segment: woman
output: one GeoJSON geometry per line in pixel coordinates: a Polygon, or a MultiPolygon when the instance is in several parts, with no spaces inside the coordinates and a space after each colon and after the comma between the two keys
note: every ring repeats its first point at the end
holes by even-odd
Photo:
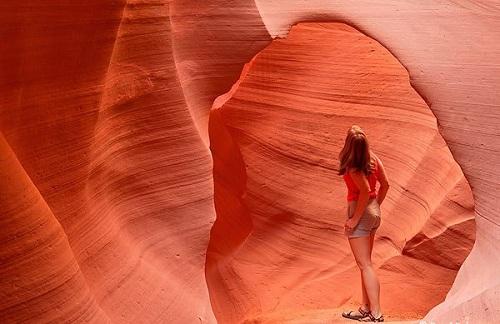
{"type": "Polygon", "coordinates": [[[383,322],[384,318],[381,312],[379,300],[379,292],[380,288],[378,279],[372,266],[371,257],[375,233],[380,224],[380,206],[386,196],[389,186],[384,168],[379,158],[370,150],[366,135],[359,126],[353,125],[348,131],[344,146],[339,156],[340,164],[339,175],[343,175],[348,191],[348,206],[347,219],[345,225],[345,233],[348,237],[349,243],[355,259],[361,273],[362,293],[363,302],[357,311],[351,310],[342,314],[344,317],[363,321],[383,322]],[[376,185],[377,180],[381,185],[377,194],[376,185]]]}

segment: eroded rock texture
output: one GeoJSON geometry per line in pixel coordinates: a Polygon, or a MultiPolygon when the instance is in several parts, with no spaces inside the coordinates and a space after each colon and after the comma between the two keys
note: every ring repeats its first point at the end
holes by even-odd
{"type": "MultiPolygon", "coordinates": [[[[12,50],[3,54],[1,130],[25,172],[39,191],[38,200],[26,199],[26,217],[39,218],[40,199],[44,204],[44,219],[62,234],[51,236],[55,243],[48,242],[40,246],[32,242],[45,240],[45,232],[32,232],[19,238],[19,244],[34,244],[37,248],[64,252],[64,260],[44,258],[30,250],[19,250],[9,263],[2,262],[2,281],[9,289],[0,302],[1,318],[8,322],[29,318],[38,323],[38,313],[47,312],[47,316],[70,320],[85,312],[85,319],[100,323],[102,312],[114,323],[163,322],[171,319],[180,323],[215,322],[209,300],[204,273],[205,253],[215,213],[213,207],[211,160],[208,148],[204,145],[191,116],[178,78],[172,49],[170,11],[168,3],[160,1],[130,1],[126,3],[112,1],[74,2],[64,5],[57,1],[40,1],[24,6],[14,4],[2,11],[2,29],[12,50]],[[64,304],[60,299],[45,292],[51,287],[57,287],[61,295],[71,295],[64,304]],[[20,271],[15,267],[16,261],[32,267],[32,271],[20,271]],[[18,276],[21,284],[11,288],[18,276]],[[29,286],[22,285],[24,281],[34,282],[29,286]],[[5,18],[10,20],[8,26],[3,24],[5,18]]],[[[20,229],[28,232],[26,221],[8,200],[16,179],[2,165],[2,174],[12,178],[1,180],[3,190],[10,194],[1,197],[2,216],[11,226],[2,227],[2,237],[9,241],[20,229]]]]}
{"type": "MultiPolygon", "coordinates": [[[[288,269],[297,261],[325,267],[324,253],[346,243],[335,236],[336,224],[310,223],[325,219],[332,210],[331,201],[336,179],[330,162],[341,127],[325,111],[318,117],[333,128],[320,130],[308,124],[280,126],[269,121],[286,116],[289,123],[311,110],[307,104],[280,117],[280,111],[266,111],[266,116],[252,116],[257,98],[251,97],[250,108],[230,99],[213,120],[219,138],[232,138],[218,147],[212,165],[227,168],[228,173],[212,173],[207,122],[213,100],[230,89],[246,63],[277,35],[284,36],[294,23],[304,20],[340,20],[355,25],[387,47],[407,67],[411,81],[437,117],[440,131],[471,185],[475,201],[476,241],[444,302],[429,312],[425,319],[491,321],[499,316],[499,215],[499,149],[498,132],[500,29],[498,1],[423,2],[351,1],[206,1],[162,0],[20,1],[6,0],[0,4],[1,65],[0,130],[0,211],[1,215],[0,316],[2,322],[139,322],[210,323],[234,319],[256,317],[256,310],[272,307],[283,286],[302,285],[288,290],[275,318],[284,319],[287,304],[305,312],[314,306],[331,307],[341,301],[320,299],[331,287],[320,286],[313,273],[300,268],[290,276],[256,272],[280,260],[288,260],[288,269]],[[285,195],[272,189],[284,190],[283,183],[258,182],[278,161],[284,176],[304,174],[303,165],[325,175],[317,185],[309,182],[319,176],[309,173],[302,186],[286,188],[285,195]],[[224,217],[210,234],[215,218],[213,189],[228,193],[223,205],[241,218],[224,217]],[[255,270],[252,285],[265,278],[270,285],[268,292],[262,286],[240,287],[247,278],[226,272],[244,265],[248,274],[255,270]],[[260,231],[238,249],[254,225],[260,231]],[[314,214],[303,206],[323,200],[314,214]],[[271,161],[268,157],[289,151],[297,153],[271,161]],[[287,213],[276,214],[272,204],[285,205],[287,213]],[[269,147],[259,147],[263,135],[272,140],[269,147]],[[318,152],[319,138],[331,143],[318,152]],[[272,222],[289,225],[295,221],[292,228],[272,226],[272,222]],[[251,205],[245,207],[239,198],[242,193],[251,205]],[[291,245],[287,240],[298,232],[302,232],[291,245]],[[244,169],[240,163],[247,158],[251,163],[244,169]],[[223,227],[234,230],[221,237],[223,227]],[[291,136],[276,136],[277,129],[291,136]],[[326,243],[318,248],[320,234],[326,243]],[[220,302],[226,294],[235,299],[220,302]],[[222,314],[227,302],[233,308],[222,314]],[[307,158],[291,164],[293,157],[307,158]],[[257,199],[262,194],[274,200],[257,199]]],[[[437,134],[431,114],[416,123],[423,133],[408,160],[392,160],[391,173],[400,187],[400,196],[388,199],[385,214],[396,214],[398,209],[416,211],[386,224],[377,255],[379,262],[390,260],[381,268],[398,288],[409,274],[435,273],[442,299],[465,252],[454,248],[445,263],[435,256],[435,241],[455,248],[461,232],[470,243],[469,198],[464,197],[458,168],[435,163],[440,167],[420,171],[433,179],[424,185],[438,192],[417,201],[408,198],[425,184],[413,181],[413,188],[404,187],[425,159],[442,161],[447,150],[437,134]],[[425,144],[439,152],[437,157],[425,156],[425,144]],[[415,259],[430,261],[424,269],[410,263],[415,259]]],[[[332,99],[336,93],[315,83],[315,89],[278,89],[281,101],[262,103],[268,105],[332,99]]],[[[339,266],[330,261],[331,271],[352,264],[347,254],[339,266]]],[[[408,281],[406,287],[425,293],[425,286],[408,281]]],[[[380,152],[384,152],[384,138],[378,138],[380,152]]],[[[425,106],[419,99],[406,107],[425,106]]],[[[400,118],[415,119],[411,110],[400,118]]],[[[304,73],[315,72],[300,65],[304,73]]]]}
{"type": "MultiPolygon", "coordinates": [[[[215,201],[218,216],[213,229],[208,252],[207,275],[214,310],[220,322],[229,323],[255,319],[280,322],[292,318],[300,318],[300,312],[309,309],[341,308],[348,300],[354,307],[359,298],[358,272],[343,232],[346,211],[344,181],[336,174],[338,157],[347,128],[356,123],[366,129],[374,150],[384,161],[392,188],[382,208],[383,223],[375,244],[376,261],[382,280],[382,307],[392,320],[418,318],[443,299],[460,265],[472,246],[474,239],[473,200],[463,175],[438,131],[436,121],[428,106],[410,85],[407,72],[395,58],[378,43],[349,26],[338,23],[305,23],[294,27],[286,39],[276,40],[253,59],[246,68],[232,96],[224,103],[217,101],[211,116],[211,146],[214,156],[215,201]]],[[[309,317],[326,323],[337,311],[309,317]]]]}

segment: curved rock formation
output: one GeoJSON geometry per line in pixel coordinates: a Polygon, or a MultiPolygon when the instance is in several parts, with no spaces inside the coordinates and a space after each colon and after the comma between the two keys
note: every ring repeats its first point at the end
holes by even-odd
{"type": "MultiPolygon", "coordinates": [[[[473,201],[467,183],[437,130],[436,120],[426,104],[410,85],[407,72],[393,56],[377,42],[346,25],[337,23],[304,23],[293,27],[286,39],[273,41],[247,65],[236,87],[217,101],[211,116],[210,135],[214,161],[215,199],[217,214],[207,255],[207,277],[216,318],[222,323],[235,323],[243,321],[266,320],[266,314],[286,313],[291,319],[305,310],[339,308],[354,297],[353,304],[359,299],[358,272],[343,233],[346,209],[344,182],[336,173],[337,159],[347,129],[353,124],[359,124],[368,131],[374,149],[384,162],[392,188],[382,209],[383,221],[375,246],[376,264],[381,267],[383,306],[389,320],[420,318],[443,299],[460,265],[474,243],[473,201]],[[429,261],[436,265],[428,268],[429,261]]],[[[336,317],[336,310],[322,318],[324,323],[336,317]]],[[[272,314],[273,321],[283,323],[284,319],[272,314]]]]}
{"type": "MultiPolygon", "coordinates": [[[[63,261],[46,259],[47,267],[40,267],[37,255],[17,253],[15,262],[23,260],[32,271],[19,271],[2,262],[2,290],[10,286],[16,277],[32,282],[29,288],[33,296],[25,294],[21,288],[7,290],[11,297],[1,300],[0,317],[17,321],[25,318],[39,323],[38,310],[54,309],[52,316],[102,323],[102,312],[114,323],[163,322],[174,318],[180,323],[216,322],[211,309],[204,273],[205,253],[209,238],[209,231],[215,218],[210,152],[201,139],[191,117],[178,77],[172,49],[170,12],[168,3],[160,1],[84,1],[63,5],[58,1],[32,1],[30,5],[2,4],[2,34],[6,33],[13,52],[2,52],[2,77],[1,130],[20,163],[52,213],[45,212],[44,217],[53,224],[61,223],[72,250],[60,243],[64,235],[56,238],[63,261]],[[51,287],[59,287],[58,300],[52,299],[44,293],[51,287]],[[81,295],[63,304],[59,299],[77,294],[76,287],[81,295]],[[93,300],[101,307],[91,308],[93,300]],[[63,264],[66,272],[60,275],[63,264]]],[[[29,230],[22,217],[10,219],[11,225],[2,229],[2,237],[12,238],[15,229],[29,230]]],[[[9,216],[14,213],[1,195],[0,214],[9,216]]],[[[39,210],[31,208],[25,212],[32,218],[39,218],[39,210]]],[[[25,180],[13,178],[1,183],[9,191],[10,182],[25,180]]]]}
{"type": "Polygon", "coordinates": [[[500,171],[491,161],[496,161],[500,156],[500,142],[494,139],[498,137],[498,118],[500,73],[499,66],[500,43],[495,41],[500,37],[500,3],[493,1],[482,2],[466,1],[447,3],[436,1],[421,3],[407,1],[376,3],[368,1],[356,2],[342,1],[334,3],[318,0],[305,2],[296,0],[288,1],[286,7],[279,0],[257,1],[259,11],[266,26],[273,36],[284,35],[292,24],[306,20],[342,20],[354,25],[379,41],[395,55],[409,71],[411,83],[428,102],[438,121],[440,131],[470,184],[474,195],[477,230],[475,243],[470,255],[465,261],[445,301],[430,312],[424,319],[438,321],[465,321],[478,322],[493,321],[500,313],[498,306],[500,283],[497,271],[500,258],[496,245],[500,238],[500,204],[496,197],[500,187],[498,182],[500,171]]]}
{"type": "Polygon", "coordinates": [[[0,133],[0,178],[3,184],[0,188],[0,200],[2,208],[0,239],[2,246],[0,253],[1,271],[0,314],[2,323],[13,323],[36,320],[40,322],[57,322],[66,321],[83,322],[94,320],[104,323],[109,321],[97,303],[88,286],[69,245],[65,233],[42,196],[30,179],[2,135],[0,133]]]}
{"type": "MultiPolygon", "coordinates": [[[[496,1],[425,2],[321,1],[259,1],[119,0],[61,1],[48,0],[6,1],[0,5],[0,31],[4,46],[0,56],[1,71],[0,86],[1,176],[0,201],[2,250],[0,318],[6,322],[62,320],[80,322],[216,322],[209,296],[205,274],[205,259],[211,226],[215,219],[213,190],[221,189],[212,179],[212,162],[208,145],[208,118],[213,100],[230,89],[245,64],[275,37],[285,35],[294,23],[306,20],[340,20],[352,24],[386,46],[408,69],[411,83],[428,102],[439,123],[439,130],[473,189],[477,230],[473,250],[460,269],[446,300],[427,314],[426,320],[449,321],[468,319],[472,322],[490,321],[499,316],[499,281],[497,272],[500,256],[495,244],[500,240],[498,195],[500,169],[495,165],[500,155],[498,129],[500,32],[499,5],[496,1]]],[[[458,232],[472,238],[461,226],[442,221],[441,214],[459,208],[452,201],[461,201],[451,189],[440,188],[449,201],[437,209],[428,222],[423,218],[407,232],[417,234],[398,258],[425,258],[430,239],[456,237],[458,232]]],[[[226,246],[209,244],[220,253],[235,253],[233,242],[239,242],[251,225],[247,217],[241,235],[233,235],[226,246]]],[[[453,257],[438,268],[453,272],[461,258],[453,257]]],[[[236,140],[224,148],[231,156],[238,157],[236,140]]],[[[240,310],[255,309],[244,303],[228,315],[241,314],[240,310]]],[[[241,166],[220,164],[241,173],[241,166]]],[[[400,263],[387,270],[411,268],[400,263]]],[[[206,269],[209,287],[214,279],[206,269]]],[[[233,196],[234,208],[243,210],[233,196]]],[[[262,300],[272,300],[272,290],[262,300]]],[[[406,236],[391,232],[397,239],[406,236]]],[[[314,160],[322,166],[327,160],[314,160]]]]}

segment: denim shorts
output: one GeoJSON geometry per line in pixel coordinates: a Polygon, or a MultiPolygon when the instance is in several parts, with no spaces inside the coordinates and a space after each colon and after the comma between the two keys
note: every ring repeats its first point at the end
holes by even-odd
{"type": "MultiPolygon", "coordinates": [[[[368,236],[376,231],[380,225],[381,221],[381,217],[380,207],[375,197],[369,200],[364,212],[360,219],[358,223],[350,233],[346,232],[344,233],[350,238],[360,237],[364,236],[368,236]]],[[[351,218],[356,208],[357,201],[348,201],[347,216],[349,218],[351,218]]]]}

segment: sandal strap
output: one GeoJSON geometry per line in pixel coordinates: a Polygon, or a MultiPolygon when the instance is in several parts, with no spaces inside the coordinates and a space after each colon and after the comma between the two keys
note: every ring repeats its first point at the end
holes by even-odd
{"type": "Polygon", "coordinates": [[[375,318],[373,314],[370,312],[368,316],[369,316],[371,321],[376,322],[383,322],[384,320],[383,314],[379,314],[381,315],[377,318],[375,318]]]}
{"type": "Polygon", "coordinates": [[[366,315],[368,316],[358,320],[364,322],[370,322],[368,321],[375,322],[384,322],[384,318],[382,314],[377,318],[375,318],[371,311],[366,315]]]}
{"type": "Polygon", "coordinates": [[[344,311],[342,314],[342,316],[350,319],[360,320],[365,319],[368,317],[369,313],[369,310],[368,312],[364,311],[360,308],[361,309],[358,309],[359,314],[354,314],[352,313],[356,311],[354,310],[344,311]]]}
{"type": "Polygon", "coordinates": [[[365,317],[370,314],[370,310],[367,311],[363,310],[361,306],[358,308],[358,312],[364,317],[365,317]]]}

